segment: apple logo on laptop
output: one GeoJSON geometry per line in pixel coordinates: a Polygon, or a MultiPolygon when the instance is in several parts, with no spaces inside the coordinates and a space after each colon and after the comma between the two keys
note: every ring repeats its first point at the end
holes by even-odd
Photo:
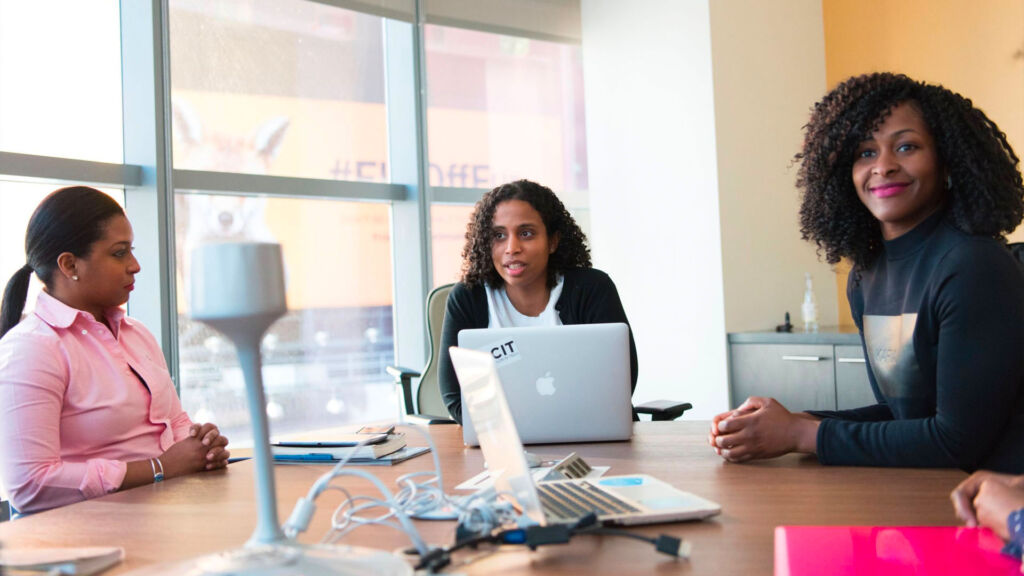
{"type": "Polygon", "coordinates": [[[555,392],[554,377],[552,377],[550,371],[547,371],[544,376],[540,377],[536,380],[536,388],[538,393],[543,396],[552,396],[555,392]]]}

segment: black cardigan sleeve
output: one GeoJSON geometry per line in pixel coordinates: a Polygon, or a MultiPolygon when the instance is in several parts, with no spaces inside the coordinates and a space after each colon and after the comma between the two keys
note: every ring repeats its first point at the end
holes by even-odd
{"type": "MultiPolygon", "coordinates": [[[[578,270],[579,276],[573,284],[571,295],[563,293],[562,300],[569,309],[564,311],[560,308],[561,316],[564,324],[624,323],[630,325],[614,283],[605,272],[595,269],[578,270]]],[[[632,330],[630,326],[629,333],[631,372],[631,394],[635,389],[638,378],[638,357],[632,330]]]]}

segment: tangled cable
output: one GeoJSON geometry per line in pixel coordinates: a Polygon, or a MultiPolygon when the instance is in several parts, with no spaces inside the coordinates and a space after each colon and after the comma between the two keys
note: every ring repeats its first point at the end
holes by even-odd
{"type": "Polygon", "coordinates": [[[361,446],[369,444],[370,438],[361,442],[330,470],[315,481],[305,497],[299,498],[283,529],[287,538],[294,539],[308,528],[315,509],[315,500],[327,490],[336,490],[345,495],[345,499],[332,513],[330,530],[323,538],[321,543],[334,543],[356,528],[368,525],[381,525],[390,527],[406,534],[419,554],[424,557],[430,550],[410,519],[440,509],[448,509],[458,512],[460,528],[478,534],[515,521],[518,514],[510,503],[496,500],[498,495],[493,489],[461,497],[452,497],[444,493],[442,471],[436,446],[429,434],[422,427],[410,425],[397,425],[402,428],[414,430],[426,439],[433,455],[435,471],[420,471],[403,475],[396,479],[398,490],[394,493],[372,473],[345,467],[361,446]],[[332,480],[346,475],[367,479],[378,489],[380,496],[353,496],[345,487],[332,485],[332,480]]]}
{"type": "Polygon", "coordinates": [[[600,526],[595,514],[589,514],[571,524],[538,525],[517,510],[505,493],[490,489],[457,498],[445,495],[439,456],[432,438],[422,427],[402,424],[402,428],[411,429],[425,437],[433,454],[435,470],[409,473],[397,478],[398,491],[393,493],[375,475],[362,470],[344,468],[360,447],[369,444],[371,437],[361,442],[328,472],[315,481],[306,496],[299,498],[283,529],[287,538],[294,539],[308,528],[315,509],[315,500],[327,490],[336,490],[345,495],[345,499],[335,510],[331,518],[331,528],[321,541],[325,544],[334,543],[356,528],[368,525],[388,526],[408,535],[419,557],[418,569],[434,572],[450,564],[452,554],[459,550],[484,544],[523,545],[531,549],[544,545],[567,543],[574,534],[602,534],[639,539],[654,545],[657,551],[675,557],[688,557],[690,547],[675,537],[664,535],[653,538],[600,526]],[[457,510],[459,519],[455,544],[448,547],[427,546],[411,519],[439,509],[457,510]],[[354,496],[344,487],[331,485],[334,478],[352,476],[368,480],[380,491],[380,497],[354,496]],[[365,515],[378,510],[377,515],[365,515]]]}

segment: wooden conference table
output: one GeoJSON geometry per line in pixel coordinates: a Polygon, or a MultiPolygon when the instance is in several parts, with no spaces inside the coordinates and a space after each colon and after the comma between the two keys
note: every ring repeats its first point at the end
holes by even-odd
{"type": "MultiPolygon", "coordinates": [[[[465,574],[771,574],[773,567],[773,528],[778,525],[949,525],[957,523],[947,495],[966,474],[955,470],[823,467],[810,457],[791,456],[750,464],[732,464],[724,461],[706,445],[708,422],[637,422],[632,442],[530,447],[541,457],[561,457],[575,450],[593,465],[611,465],[609,474],[646,473],[722,504],[722,514],[707,521],[630,528],[649,535],[672,534],[693,543],[689,562],[657,554],[650,545],[627,538],[584,535],[567,544],[541,548],[534,552],[512,547],[456,569],[465,574]]],[[[126,561],[108,573],[117,574],[159,563],[181,560],[242,545],[256,527],[252,461],[233,463],[227,470],[178,478],[0,524],[0,542],[4,547],[83,546],[122,545],[126,550],[126,561]]],[[[483,469],[480,450],[463,448],[458,426],[432,426],[430,430],[439,448],[447,491],[483,469]]],[[[280,465],[275,468],[281,521],[286,520],[295,502],[327,468],[321,465],[280,465]]],[[[350,534],[340,543],[392,550],[410,545],[405,535],[385,527],[363,527],[350,534]]],[[[329,529],[331,514],[341,499],[339,491],[328,491],[318,500],[316,516],[301,541],[316,543],[329,529]]],[[[365,467],[392,487],[395,476],[413,471],[433,469],[432,457],[425,455],[392,467],[365,467]]],[[[455,522],[417,522],[426,542],[436,545],[451,545],[455,522]]],[[[346,478],[343,484],[357,494],[373,494],[367,484],[346,478]]],[[[412,446],[422,444],[409,433],[412,446]]]]}

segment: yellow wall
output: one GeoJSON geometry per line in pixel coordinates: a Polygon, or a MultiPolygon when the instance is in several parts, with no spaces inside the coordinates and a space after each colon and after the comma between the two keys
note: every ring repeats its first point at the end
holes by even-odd
{"type": "Polygon", "coordinates": [[[821,326],[836,326],[837,303],[830,286],[833,276],[829,266],[819,258],[813,245],[801,239],[799,229],[799,193],[795,187],[795,166],[792,159],[802,142],[802,126],[806,123],[809,109],[825,90],[825,71],[821,5],[815,0],[716,0],[710,3],[718,189],[726,331],[772,330],[783,321],[787,310],[794,325],[801,326],[801,306],[805,289],[805,273],[812,274],[818,305],[818,320],[821,326]]]}
{"type": "MultiPolygon", "coordinates": [[[[1020,0],[897,0],[823,0],[827,84],[830,88],[850,76],[875,71],[888,71],[904,73],[918,80],[941,84],[969,98],[1001,127],[1018,155],[1024,153],[1024,3],[1020,0]]],[[[841,324],[852,324],[845,296],[846,266],[837,271],[837,286],[841,324]]],[[[1010,235],[1010,241],[1024,241],[1024,226],[1010,235]]]]}

